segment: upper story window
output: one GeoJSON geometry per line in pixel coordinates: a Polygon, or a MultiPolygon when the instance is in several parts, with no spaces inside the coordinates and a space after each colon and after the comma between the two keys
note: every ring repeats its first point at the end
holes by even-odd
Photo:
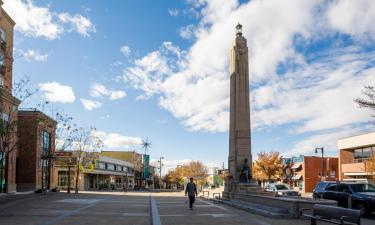
{"type": "Polygon", "coordinates": [[[367,159],[372,158],[370,157],[375,156],[375,147],[366,147],[368,148],[363,148],[355,149],[354,152],[354,162],[362,162],[367,159]]]}
{"type": "Polygon", "coordinates": [[[103,169],[105,169],[106,168],[105,163],[101,162],[100,162],[96,165],[98,165],[98,168],[103,169]]]}
{"type": "Polygon", "coordinates": [[[107,170],[115,170],[115,165],[111,164],[107,164],[108,166],[107,165],[107,170]]]}
{"type": "Polygon", "coordinates": [[[6,32],[4,31],[5,30],[0,27],[0,41],[2,42],[6,42],[6,32]]]}
{"type": "Polygon", "coordinates": [[[6,130],[9,123],[9,114],[7,113],[3,113],[5,112],[1,113],[1,122],[4,130],[6,130]]]}
{"type": "Polygon", "coordinates": [[[5,76],[6,69],[5,62],[5,52],[1,50],[0,51],[0,75],[2,83],[1,86],[5,85],[4,84],[4,77],[2,76],[5,76]]]}
{"type": "Polygon", "coordinates": [[[0,46],[2,50],[6,50],[6,33],[0,26],[0,46]]]}
{"type": "Polygon", "coordinates": [[[50,133],[46,132],[47,131],[42,131],[41,140],[41,146],[42,154],[46,154],[48,151],[49,153],[51,141],[51,137],[50,133]]]}

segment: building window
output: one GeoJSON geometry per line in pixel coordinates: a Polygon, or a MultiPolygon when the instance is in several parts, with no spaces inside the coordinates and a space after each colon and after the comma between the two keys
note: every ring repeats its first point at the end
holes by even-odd
{"type": "Polygon", "coordinates": [[[108,164],[107,169],[110,170],[115,170],[115,168],[113,167],[116,167],[112,164],[108,164]]]}
{"type": "Polygon", "coordinates": [[[117,171],[123,171],[123,167],[119,165],[116,166],[117,171]]]}
{"type": "MultiPolygon", "coordinates": [[[[58,174],[58,186],[61,187],[67,187],[68,185],[68,181],[69,179],[68,180],[69,175],[68,177],[68,172],[66,171],[59,171],[58,174]]],[[[70,178],[71,186],[73,186],[74,182],[74,175],[72,174],[71,173],[70,178]]]]}
{"type": "Polygon", "coordinates": [[[47,155],[49,153],[50,149],[51,140],[49,139],[51,139],[51,135],[47,132],[46,131],[42,131],[41,144],[41,152],[43,155],[47,155]]]}
{"type": "Polygon", "coordinates": [[[354,161],[355,163],[362,162],[370,158],[374,155],[375,150],[374,147],[366,147],[368,148],[364,148],[356,149],[354,151],[354,161]]]}
{"type": "Polygon", "coordinates": [[[105,163],[101,162],[98,163],[98,168],[101,169],[106,169],[106,167],[105,163]]]}
{"type": "Polygon", "coordinates": [[[116,183],[116,187],[122,187],[122,179],[120,178],[116,178],[115,183],[116,183]]]}
{"type": "Polygon", "coordinates": [[[372,152],[371,148],[364,148],[362,152],[362,157],[365,158],[371,158],[372,156],[372,152]]]}
{"type": "Polygon", "coordinates": [[[2,114],[1,112],[1,120],[2,126],[4,130],[7,130],[7,127],[9,123],[9,114],[3,112],[2,114]]]}
{"type": "Polygon", "coordinates": [[[1,76],[5,76],[6,69],[5,62],[5,55],[4,51],[1,51],[0,49],[0,74],[1,76]]]}
{"type": "Polygon", "coordinates": [[[0,41],[2,45],[3,42],[6,43],[6,33],[1,27],[0,29],[0,41]]]}

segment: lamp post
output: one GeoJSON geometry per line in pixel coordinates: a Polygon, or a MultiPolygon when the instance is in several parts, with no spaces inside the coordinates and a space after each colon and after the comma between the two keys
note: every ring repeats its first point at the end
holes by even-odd
{"type": "Polygon", "coordinates": [[[159,161],[158,159],[159,167],[159,187],[161,190],[161,186],[162,182],[161,180],[162,168],[163,164],[162,161],[164,158],[165,157],[160,157],[159,161]]]}
{"type": "Polygon", "coordinates": [[[323,181],[325,180],[324,169],[324,156],[323,158],[324,154],[324,150],[323,147],[319,147],[321,148],[315,148],[315,153],[318,153],[318,151],[321,151],[322,163],[322,167],[321,180],[323,181]]]}

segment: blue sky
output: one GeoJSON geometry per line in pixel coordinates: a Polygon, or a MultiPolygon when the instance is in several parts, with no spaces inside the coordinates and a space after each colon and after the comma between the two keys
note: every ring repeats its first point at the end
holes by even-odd
{"type": "Polygon", "coordinates": [[[251,95],[252,145],[253,156],[262,150],[280,151],[283,155],[313,154],[313,148],[323,146],[331,156],[337,154],[337,139],[351,135],[374,130],[368,123],[370,112],[358,108],[352,100],[359,96],[364,85],[373,83],[375,71],[375,28],[371,23],[375,18],[375,1],[298,1],[257,0],[249,1],[222,0],[150,1],[80,1],[4,0],[4,7],[16,22],[14,45],[14,79],[20,79],[26,75],[30,78],[33,87],[41,89],[27,106],[32,106],[46,99],[73,116],[76,122],[83,126],[94,126],[100,131],[107,149],[119,150],[140,149],[138,142],[147,136],[152,143],[151,158],[165,157],[169,167],[191,159],[203,161],[209,165],[219,165],[227,160],[228,149],[229,63],[229,52],[234,35],[234,26],[238,21],[244,25],[244,36],[248,39],[251,95]]]}

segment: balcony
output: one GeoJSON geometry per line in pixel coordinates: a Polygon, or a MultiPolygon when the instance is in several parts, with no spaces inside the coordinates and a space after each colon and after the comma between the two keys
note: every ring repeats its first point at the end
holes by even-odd
{"type": "Polygon", "coordinates": [[[361,173],[365,173],[365,163],[363,162],[358,162],[356,163],[352,163],[342,164],[341,166],[342,170],[341,172],[345,174],[361,173]]]}

